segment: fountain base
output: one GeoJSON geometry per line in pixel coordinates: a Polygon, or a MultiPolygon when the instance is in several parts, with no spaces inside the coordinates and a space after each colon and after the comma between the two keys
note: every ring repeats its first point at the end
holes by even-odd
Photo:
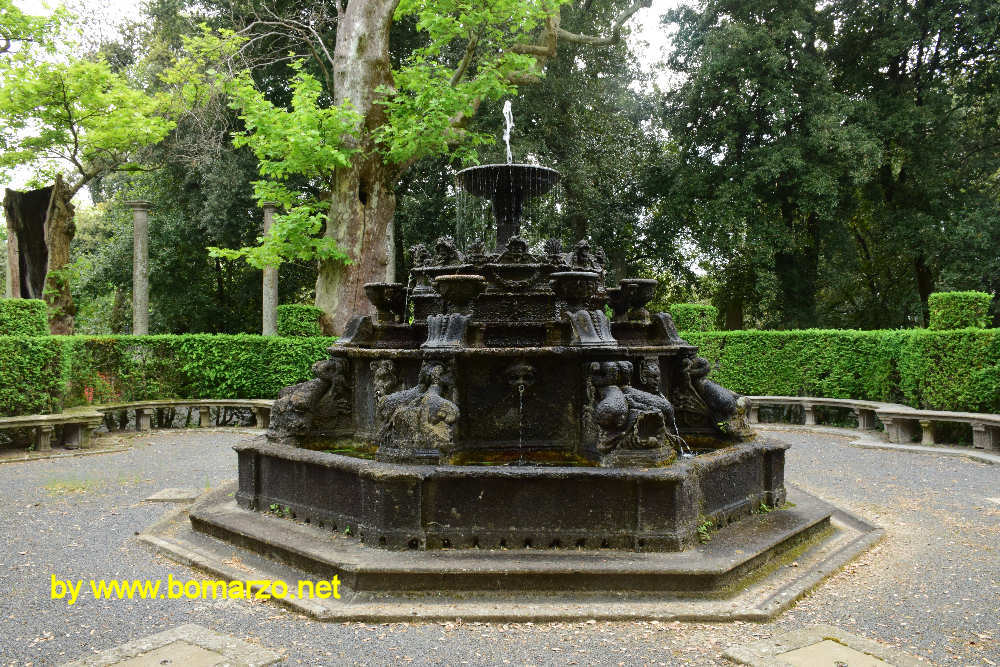
{"type": "Polygon", "coordinates": [[[762,507],[781,506],[785,500],[783,477],[785,446],[760,439],[738,444],[658,468],[620,468],[496,465],[402,465],[268,443],[263,437],[238,445],[240,485],[235,499],[241,508],[265,512],[277,506],[283,514],[341,533],[346,531],[361,544],[393,550],[542,548],[609,548],[630,551],[678,551],[699,543],[699,526],[724,525],[748,516],[762,507]]]}

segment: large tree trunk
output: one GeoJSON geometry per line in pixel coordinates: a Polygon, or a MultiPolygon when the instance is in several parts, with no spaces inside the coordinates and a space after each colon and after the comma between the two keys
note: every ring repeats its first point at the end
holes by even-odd
{"type": "Polygon", "coordinates": [[[316,286],[316,304],[330,316],[335,332],[339,334],[353,315],[371,311],[362,286],[367,282],[392,281],[395,275],[394,246],[392,225],[395,208],[395,187],[399,172],[391,165],[385,164],[371,141],[372,131],[387,122],[383,108],[375,104],[377,86],[393,86],[389,56],[389,31],[393,14],[400,0],[350,0],[338,23],[335,51],[334,85],[337,104],[347,100],[363,118],[359,151],[349,169],[338,170],[331,198],[331,205],[325,235],[334,239],[351,260],[350,264],[334,261],[321,261],[316,286]]]}
{"type": "Polygon", "coordinates": [[[53,186],[25,192],[6,189],[4,208],[8,224],[10,272],[8,293],[14,297],[45,300],[49,307],[49,320],[50,332],[55,335],[72,335],[75,310],[65,269],[69,263],[70,244],[75,233],[74,208],[70,202],[72,196],[61,177],[57,176],[53,186]]]}

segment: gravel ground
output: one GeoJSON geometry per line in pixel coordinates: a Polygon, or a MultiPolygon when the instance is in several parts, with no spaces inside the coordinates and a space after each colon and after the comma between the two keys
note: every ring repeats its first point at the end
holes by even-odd
{"type": "Polygon", "coordinates": [[[0,555],[0,664],[53,664],[83,656],[191,621],[287,653],[287,664],[381,664],[390,663],[481,664],[730,664],[720,655],[724,649],[822,621],[892,645],[935,664],[1000,665],[1000,505],[986,499],[1000,497],[1000,468],[963,459],[848,447],[849,438],[826,433],[768,429],[769,436],[792,443],[787,460],[787,480],[887,527],[887,538],[773,623],[693,624],[689,623],[427,624],[323,624],[263,602],[166,600],[100,601],[82,596],[73,606],[50,598],[51,575],[64,579],[194,577],[194,572],[154,555],[134,539],[135,534],[156,520],[170,505],[142,503],[143,498],[165,487],[209,487],[235,477],[236,457],[230,447],[247,433],[233,430],[164,431],[133,437],[130,452],[0,465],[0,532],[6,539],[0,555]]]}

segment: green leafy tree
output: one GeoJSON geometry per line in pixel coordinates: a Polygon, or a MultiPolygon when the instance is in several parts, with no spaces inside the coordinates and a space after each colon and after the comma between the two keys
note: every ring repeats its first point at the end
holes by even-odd
{"type": "MultiPolygon", "coordinates": [[[[163,95],[146,93],[123,74],[113,71],[104,59],[51,58],[37,49],[22,49],[0,66],[0,140],[6,148],[0,156],[0,169],[27,168],[33,172],[35,182],[54,181],[49,199],[42,203],[47,235],[47,254],[44,296],[50,307],[53,333],[71,333],[73,305],[65,270],[69,260],[69,247],[73,234],[73,196],[94,179],[111,172],[141,169],[144,151],[164,138],[175,123],[165,113],[170,106],[163,95]]],[[[8,219],[29,216],[27,198],[12,196],[9,190],[5,203],[8,219]]]]}
{"type": "MultiPolygon", "coordinates": [[[[535,2],[503,0],[477,5],[451,0],[352,0],[338,5],[334,43],[301,27],[309,24],[299,11],[285,17],[272,12],[248,26],[246,44],[254,44],[255,34],[283,29],[289,34],[301,34],[301,52],[311,58],[317,74],[302,70],[293,93],[304,104],[267,108],[259,95],[238,82],[233,92],[242,117],[255,128],[245,141],[263,159],[265,180],[280,182],[283,177],[304,177],[321,196],[298,201],[264,243],[283,251],[307,248],[322,254],[316,286],[316,303],[331,316],[338,331],[353,313],[367,309],[362,284],[394,277],[392,218],[396,208],[395,191],[402,174],[419,158],[447,154],[471,158],[470,149],[492,140],[468,126],[482,103],[512,94],[516,85],[537,82],[543,73],[543,64],[556,55],[559,41],[606,45],[618,41],[623,23],[649,1],[634,3],[616,17],[606,38],[581,35],[560,28],[560,7],[566,0],[535,2]],[[312,128],[328,162],[323,166],[293,153],[281,153],[281,136],[288,136],[289,125],[312,128]],[[391,42],[393,21],[415,21],[420,44],[407,53],[392,53],[391,42]],[[287,235],[312,232],[321,221],[323,237],[331,240],[345,257],[337,256],[333,245],[287,239],[287,235]],[[314,182],[329,178],[326,191],[314,182]],[[351,131],[333,134],[344,124],[351,131]]],[[[246,253],[257,261],[272,261],[281,253],[264,250],[246,253]]],[[[274,186],[258,185],[258,193],[272,195],[274,186]]]]}

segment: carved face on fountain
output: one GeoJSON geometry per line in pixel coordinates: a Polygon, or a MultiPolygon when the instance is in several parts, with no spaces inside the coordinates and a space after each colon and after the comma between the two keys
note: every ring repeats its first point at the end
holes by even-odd
{"type": "Polygon", "coordinates": [[[519,362],[509,367],[506,372],[507,381],[508,385],[516,389],[523,387],[527,388],[535,383],[535,369],[530,365],[523,362],[519,362]]]}

